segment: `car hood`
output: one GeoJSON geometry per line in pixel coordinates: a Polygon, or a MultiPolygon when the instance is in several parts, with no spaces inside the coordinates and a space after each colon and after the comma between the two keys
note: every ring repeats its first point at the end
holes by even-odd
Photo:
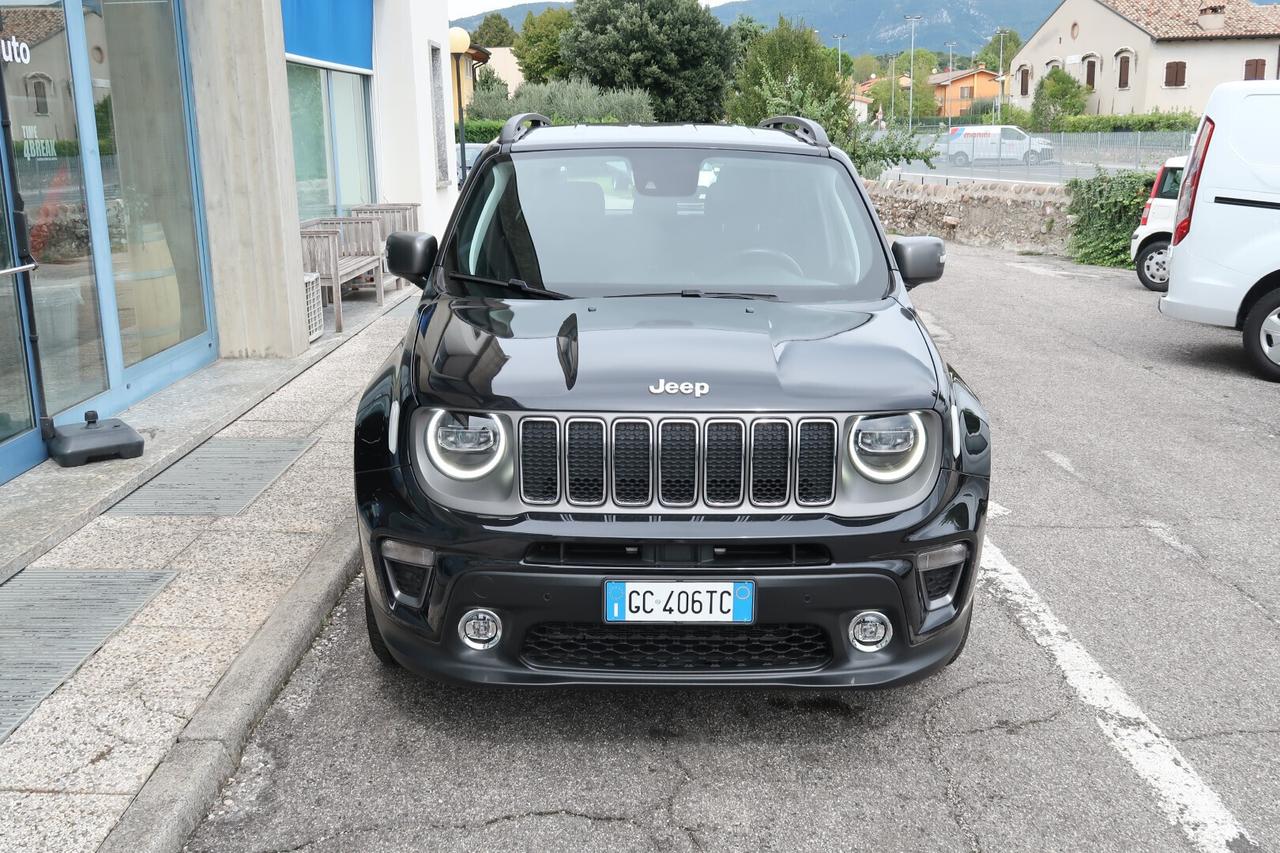
{"type": "Polygon", "coordinates": [[[497,410],[583,411],[865,411],[932,408],[939,387],[932,354],[913,315],[891,298],[872,304],[795,304],[720,298],[638,297],[560,300],[438,299],[419,308],[413,340],[413,383],[422,404],[497,410]],[[678,384],[671,394],[666,383],[678,384]]]}

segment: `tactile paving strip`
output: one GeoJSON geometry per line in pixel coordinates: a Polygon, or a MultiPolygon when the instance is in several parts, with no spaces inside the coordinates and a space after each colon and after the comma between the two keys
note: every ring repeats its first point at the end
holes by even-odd
{"type": "Polygon", "coordinates": [[[112,507],[109,513],[129,515],[198,515],[229,516],[237,514],[251,503],[303,453],[315,442],[316,438],[263,439],[212,438],[112,507]]]}
{"type": "Polygon", "coordinates": [[[0,741],[4,740],[51,693],[175,576],[173,572],[135,571],[70,571],[54,569],[26,569],[0,586],[0,741]]]}

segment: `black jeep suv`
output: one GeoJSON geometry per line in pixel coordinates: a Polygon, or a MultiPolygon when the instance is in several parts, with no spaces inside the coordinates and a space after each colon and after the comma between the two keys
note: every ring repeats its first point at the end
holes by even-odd
{"type": "Polygon", "coordinates": [[[889,244],[849,159],[810,120],[781,116],[759,126],[555,126],[539,115],[514,117],[480,156],[442,238],[401,232],[388,239],[388,268],[425,289],[402,346],[381,368],[362,399],[355,427],[355,489],[363,550],[368,631],[376,655],[434,678],[504,685],[714,684],[870,687],[921,677],[957,658],[967,638],[989,492],[989,427],[980,403],[939,355],[907,297],[908,288],[941,277],[946,254],[935,238],[905,238],[889,244]]]}

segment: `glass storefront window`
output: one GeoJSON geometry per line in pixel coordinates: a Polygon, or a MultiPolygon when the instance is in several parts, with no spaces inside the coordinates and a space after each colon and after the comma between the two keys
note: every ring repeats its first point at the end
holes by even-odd
{"type": "Polygon", "coordinates": [[[336,196],[331,167],[331,155],[328,108],[323,69],[289,62],[287,66],[297,193],[301,219],[334,215],[336,196]]]}
{"type": "Polygon", "coordinates": [[[301,219],[341,214],[353,205],[373,202],[374,194],[370,142],[367,76],[330,70],[294,62],[287,63],[297,192],[301,219]]]}
{"type": "Polygon", "coordinates": [[[19,2],[0,0],[0,41],[15,40],[17,47],[9,49],[13,59],[4,62],[3,71],[12,125],[18,191],[22,194],[28,215],[32,252],[42,265],[32,276],[32,289],[47,402],[52,413],[70,407],[106,389],[106,370],[97,287],[93,270],[88,215],[80,156],[65,19],[62,2],[19,2]]]}
{"type": "MultiPolygon", "coordinates": [[[[19,311],[19,300],[17,275],[0,275],[0,444],[34,427],[34,415],[28,377],[25,347],[19,311]]],[[[0,174],[0,269],[9,269],[15,265],[9,232],[7,210],[3,209],[6,193],[2,174],[0,174]]]]}
{"type": "Polygon", "coordinates": [[[372,203],[372,172],[370,160],[369,115],[366,99],[366,78],[361,75],[334,71],[330,73],[332,112],[336,145],[335,153],[339,188],[338,196],[343,207],[372,203]]]}
{"type": "Polygon", "coordinates": [[[171,4],[165,0],[141,3],[136,0],[84,0],[84,17],[93,84],[93,95],[124,362],[127,367],[206,331],[207,325],[199,259],[184,106],[181,94],[181,73],[171,4]]]}

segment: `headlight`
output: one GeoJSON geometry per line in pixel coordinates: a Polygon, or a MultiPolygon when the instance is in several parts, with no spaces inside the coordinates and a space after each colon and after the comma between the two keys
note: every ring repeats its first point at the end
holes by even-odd
{"type": "Polygon", "coordinates": [[[425,444],[430,461],[440,471],[452,479],[467,481],[481,478],[493,471],[502,460],[507,442],[505,428],[499,419],[490,415],[460,413],[437,409],[428,423],[425,444]]]}
{"type": "Polygon", "coordinates": [[[873,482],[885,484],[898,482],[907,478],[917,470],[925,457],[926,433],[922,419],[916,412],[899,415],[860,417],[855,421],[849,437],[849,455],[856,469],[865,477],[873,482]]]}

